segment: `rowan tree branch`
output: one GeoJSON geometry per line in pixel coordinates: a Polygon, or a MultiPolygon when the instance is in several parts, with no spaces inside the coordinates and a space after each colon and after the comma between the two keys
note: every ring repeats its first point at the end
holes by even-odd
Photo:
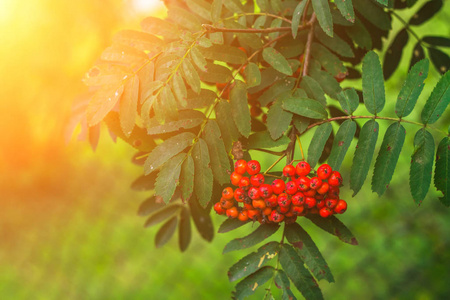
{"type": "MultiPolygon", "coordinates": [[[[209,24],[202,24],[203,27],[207,32],[211,33],[218,32],[225,32],[246,33],[266,33],[277,32],[290,31],[293,29],[290,27],[279,27],[260,29],[248,28],[244,29],[222,28],[216,27],[209,24]]],[[[302,30],[310,27],[311,25],[310,23],[306,23],[308,24],[298,26],[298,30],[302,30]]]]}
{"type": "Polygon", "coordinates": [[[309,66],[311,47],[314,36],[314,31],[312,27],[316,19],[316,17],[315,13],[313,13],[308,24],[311,24],[311,28],[308,34],[307,42],[305,47],[304,62],[303,68],[302,77],[307,75],[309,66]]]}

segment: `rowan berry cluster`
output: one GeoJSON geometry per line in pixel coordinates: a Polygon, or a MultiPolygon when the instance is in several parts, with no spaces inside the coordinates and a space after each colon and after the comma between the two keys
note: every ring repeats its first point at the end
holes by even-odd
{"type": "Polygon", "coordinates": [[[230,175],[231,183],[238,188],[227,187],[223,190],[221,200],[214,205],[214,210],[220,215],[226,215],[231,218],[237,218],[241,221],[253,220],[262,223],[278,223],[284,221],[288,223],[295,222],[298,216],[304,216],[308,214],[318,214],[325,218],[335,214],[343,214],[347,208],[346,200],[339,199],[339,187],[342,183],[342,178],[339,172],[334,170],[327,164],[322,164],[316,171],[311,169],[310,165],[305,161],[301,161],[295,166],[291,164],[287,165],[283,168],[283,175],[288,181],[276,178],[271,184],[265,183],[265,176],[260,172],[261,168],[259,161],[253,160],[249,161],[239,160],[235,163],[234,172],[230,175]]]}

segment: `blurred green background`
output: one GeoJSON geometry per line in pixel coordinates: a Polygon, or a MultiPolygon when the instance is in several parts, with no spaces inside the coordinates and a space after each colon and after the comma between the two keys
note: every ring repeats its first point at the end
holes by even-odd
{"type": "MultiPolygon", "coordinates": [[[[104,130],[95,154],[85,142],[71,141],[66,147],[63,134],[73,98],[84,91],[81,78],[111,41],[112,34],[121,28],[137,29],[140,20],[149,14],[160,15],[165,12],[148,4],[152,1],[84,0],[73,2],[51,0],[31,1],[0,0],[0,40],[2,96],[0,103],[0,217],[0,299],[228,299],[235,284],[227,281],[226,270],[247,252],[221,255],[224,245],[233,238],[247,234],[253,225],[247,225],[233,233],[216,235],[212,244],[202,241],[196,232],[188,251],[181,254],[174,239],[161,249],[155,249],[153,242],[156,229],[143,229],[144,220],[136,215],[137,208],[147,195],[130,190],[129,184],[143,171],[129,162],[134,151],[120,140],[114,145],[104,130]]],[[[380,198],[370,192],[370,177],[366,181],[363,189],[354,199],[344,187],[341,194],[349,203],[349,209],[341,218],[359,239],[359,246],[350,246],[313,227],[307,219],[300,221],[311,234],[328,262],[336,280],[333,284],[319,282],[327,299],[448,299],[450,295],[450,211],[437,201],[438,194],[433,186],[420,208],[414,204],[408,189],[409,160],[413,149],[412,140],[417,127],[405,126],[409,134],[392,182],[386,194],[380,198]]],[[[387,83],[387,112],[391,111],[406,74],[414,42],[410,41],[404,52],[401,66],[387,83]]],[[[450,3],[446,2],[435,20],[416,29],[419,35],[431,34],[449,36],[450,3]]],[[[418,106],[422,106],[438,79],[437,71],[430,66],[430,75],[418,106]]],[[[354,141],[342,170],[347,186],[354,141]]],[[[450,122],[448,110],[435,127],[446,128],[450,122]]],[[[224,218],[213,215],[216,228],[224,218]]],[[[395,21],[391,41],[401,23],[395,21]]],[[[268,167],[273,160],[269,156],[262,166],[268,167]]],[[[345,83],[349,86],[361,86],[359,81],[345,83]]],[[[407,19],[413,11],[402,11],[407,19]]],[[[381,134],[389,123],[382,123],[381,134]]],[[[434,131],[436,140],[443,137],[434,131]]],[[[301,138],[305,143],[310,135],[301,138]]],[[[261,291],[254,297],[260,299],[261,291]]]]}

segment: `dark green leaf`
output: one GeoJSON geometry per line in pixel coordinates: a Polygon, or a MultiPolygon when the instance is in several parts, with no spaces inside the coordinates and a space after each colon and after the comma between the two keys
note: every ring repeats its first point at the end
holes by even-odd
{"type": "Polygon", "coordinates": [[[411,113],[423,89],[424,85],[424,80],[428,77],[429,61],[425,59],[415,64],[409,73],[406,79],[398,96],[395,109],[396,114],[400,118],[407,116],[411,113]]]}
{"type": "Polygon", "coordinates": [[[200,71],[205,72],[207,71],[207,62],[205,58],[198,48],[197,47],[193,47],[191,50],[190,55],[191,58],[194,63],[200,71]]]}
{"type": "MultiPolygon", "coordinates": [[[[269,27],[272,28],[278,28],[282,26],[283,20],[276,18],[274,19],[273,19],[269,27]]],[[[268,34],[270,40],[276,39],[279,35],[279,32],[272,32],[268,34]]]]}
{"type": "Polygon", "coordinates": [[[316,59],[328,73],[335,77],[345,77],[347,73],[347,69],[343,65],[343,64],[339,58],[333,54],[326,48],[320,44],[316,43],[312,43],[311,52],[312,57],[316,59]]]}
{"type": "Polygon", "coordinates": [[[354,245],[358,245],[358,242],[354,236],[348,228],[337,218],[334,215],[327,218],[323,218],[318,215],[309,214],[309,215],[305,216],[312,221],[316,225],[325,231],[337,237],[342,241],[349,244],[354,245]]]}
{"type": "Polygon", "coordinates": [[[432,170],[434,159],[435,144],[433,136],[424,128],[418,130],[414,138],[414,152],[412,156],[409,182],[412,196],[416,203],[416,204],[420,205],[427,193],[430,185],[431,184],[432,170]]]}
{"type": "Polygon", "coordinates": [[[211,19],[213,22],[217,22],[220,19],[222,11],[223,0],[213,0],[211,6],[211,19]]]}
{"type": "Polygon", "coordinates": [[[258,86],[261,82],[261,74],[258,66],[254,63],[249,63],[245,68],[244,72],[244,76],[246,80],[247,86],[250,88],[256,86],[258,86]]]}
{"type": "Polygon", "coordinates": [[[302,294],[306,299],[323,299],[322,293],[316,281],[308,270],[304,267],[304,263],[300,257],[295,250],[291,246],[287,244],[283,244],[280,251],[279,256],[279,261],[287,275],[294,284],[295,286],[302,294]]]}
{"type": "Polygon", "coordinates": [[[282,300],[296,300],[296,298],[292,292],[290,287],[290,283],[289,279],[286,274],[283,270],[279,269],[276,273],[274,280],[275,283],[277,287],[282,289],[283,293],[282,296],[282,300]]]}
{"type": "Polygon", "coordinates": [[[383,71],[384,79],[387,80],[394,72],[397,68],[401,60],[402,53],[404,48],[408,41],[409,37],[407,30],[404,28],[397,34],[393,41],[390,45],[385,54],[383,65],[383,71]]]}
{"type": "Polygon", "coordinates": [[[283,100],[283,109],[284,109],[293,113],[299,115],[310,118],[317,119],[323,119],[327,118],[328,114],[324,107],[318,101],[306,98],[299,98],[294,97],[283,100]]]}
{"type": "Polygon", "coordinates": [[[247,100],[247,93],[245,84],[241,81],[237,80],[234,87],[231,91],[230,100],[232,115],[234,121],[239,131],[243,136],[248,137],[251,131],[251,118],[247,100]]]}
{"type": "Polygon", "coordinates": [[[307,160],[309,164],[313,167],[316,165],[322,153],[326,143],[332,131],[332,125],[329,123],[325,123],[319,126],[318,126],[315,132],[308,149],[308,153],[307,160]]]}
{"type": "Polygon", "coordinates": [[[288,128],[291,122],[292,118],[292,113],[283,110],[283,103],[282,99],[277,99],[272,105],[269,110],[267,116],[267,128],[269,132],[272,139],[275,140],[279,139],[288,128]]]}
{"type": "MultiPolygon", "coordinates": [[[[350,46],[343,40],[337,35],[334,35],[334,37],[330,37],[323,32],[320,28],[321,27],[316,26],[315,29],[315,35],[318,40],[332,51],[343,57],[347,57],[351,58],[355,56],[350,46]]],[[[346,2],[342,1],[338,1],[334,3],[340,2],[338,3],[350,3],[351,6],[351,0],[346,0],[346,2]]]]}
{"type": "Polygon", "coordinates": [[[353,0],[353,4],[355,9],[359,12],[371,23],[377,27],[383,30],[391,30],[391,21],[387,12],[386,12],[380,7],[370,0],[353,0]]]}
{"type": "Polygon", "coordinates": [[[291,77],[287,77],[276,82],[265,91],[258,99],[259,103],[260,101],[261,106],[265,106],[269,104],[271,102],[275,101],[280,98],[281,95],[285,95],[286,93],[291,91],[294,87],[295,83],[295,79],[291,77]]]}
{"type": "Polygon", "coordinates": [[[229,158],[222,139],[222,135],[219,127],[215,120],[209,120],[204,128],[203,135],[204,133],[204,138],[207,144],[211,160],[211,168],[215,179],[218,183],[222,185],[229,182],[230,178],[228,172],[231,172],[231,167],[229,162],[229,158]]]}
{"type": "Polygon", "coordinates": [[[330,156],[329,155],[328,162],[330,166],[331,166],[333,170],[339,170],[355,134],[356,130],[356,124],[353,120],[349,119],[342,123],[339,128],[338,132],[336,134],[330,156]]]}
{"type": "Polygon", "coordinates": [[[308,128],[308,127],[310,124],[310,119],[301,116],[295,115],[293,117],[293,124],[298,132],[300,134],[304,133],[308,128]]]}
{"type": "Polygon", "coordinates": [[[363,60],[362,73],[362,84],[364,100],[365,105],[368,111],[372,114],[377,114],[383,110],[385,103],[385,94],[384,81],[380,62],[378,56],[375,52],[371,51],[365,55],[363,60]]]}
{"type": "Polygon", "coordinates": [[[359,98],[354,88],[344,90],[337,95],[337,98],[343,110],[347,115],[351,115],[358,108],[359,104],[359,98]]]}
{"type": "Polygon", "coordinates": [[[280,245],[278,242],[272,242],[268,243],[261,247],[255,252],[251,253],[240,260],[231,267],[228,272],[228,275],[230,282],[237,280],[251,274],[261,268],[265,264],[272,259],[275,258],[279,251],[280,245]]]}
{"type": "Polygon", "coordinates": [[[432,62],[435,67],[442,75],[448,71],[450,67],[450,57],[445,53],[435,48],[428,48],[429,55],[432,62]]]}
{"type": "Polygon", "coordinates": [[[297,37],[298,29],[298,27],[300,24],[301,19],[303,15],[303,11],[307,2],[308,1],[302,1],[300,2],[299,2],[295,9],[293,13],[291,27],[292,31],[292,35],[294,39],[297,37]]]}
{"type": "Polygon", "coordinates": [[[425,124],[431,124],[436,122],[441,116],[445,111],[447,107],[450,102],[450,72],[448,72],[442,76],[439,81],[436,85],[426,103],[423,109],[421,116],[422,122],[425,124]]]}
{"type": "Polygon", "coordinates": [[[202,89],[199,95],[191,90],[188,90],[187,98],[189,99],[186,108],[179,108],[182,109],[189,109],[200,108],[204,107],[209,106],[213,103],[217,96],[216,93],[208,89],[202,89]]]}
{"type": "Polygon", "coordinates": [[[379,124],[374,120],[368,120],[364,125],[361,130],[360,136],[356,148],[351,169],[350,178],[350,187],[353,191],[353,197],[357,194],[361,188],[367,176],[373,156],[378,136],[379,128],[379,124]]]}
{"type": "Polygon", "coordinates": [[[250,234],[242,238],[238,238],[231,241],[226,245],[223,251],[223,254],[233,251],[237,250],[244,249],[251,247],[261,242],[272,235],[281,227],[277,224],[262,224],[254,231],[250,234]]]}
{"type": "Polygon", "coordinates": [[[182,63],[182,68],[184,77],[189,85],[191,86],[192,90],[198,94],[199,92],[200,94],[201,86],[200,79],[199,75],[189,60],[190,59],[184,59],[182,63]]]}
{"type": "Polygon", "coordinates": [[[214,45],[208,48],[204,48],[200,49],[201,53],[203,54],[206,59],[215,60],[221,61],[233,64],[241,64],[245,63],[247,59],[245,53],[236,47],[225,45],[214,45]]]}
{"type": "Polygon", "coordinates": [[[317,19],[321,27],[325,33],[331,37],[333,37],[333,21],[329,5],[328,0],[314,0],[316,1],[312,1],[312,5],[313,9],[317,16],[317,19]]]}
{"type": "Polygon", "coordinates": [[[155,244],[156,248],[160,248],[168,242],[175,232],[177,225],[178,221],[176,216],[175,216],[171,218],[171,219],[161,226],[155,237],[155,244]]]}
{"type": "Polygon", "coordinates": [[[225,67],[211,62],[207,62],[207,66],[206,67],[207,71],[205,72],[200,72],[197,74],[201,77],[200,78],[202,81],[215,84],[216,83],[226,83],[232,79],[232,75],[231,70],[225,67]]]}
{"type": "Polygon", "coordinates": [[[205,120],[205,116],[202,112],[194,110],[183,110],[179,112],[178,120],[166,122],[165,124],[161,125],[154,120],[151,120],[147,130],[148,134],[153,135],[157,134],[161,134],[178,131],[183,128],[186,129],[193,128],[201,124],[205,120]]]}
{"type": "Polygon", "coordinates": [[[254,273],[250,275],[236,285],[235,299],[238,300],[242,299],[253,294],[257,287],[261,286],[272,278],[275,271],[274,267],[269,266],[265,266],[254,273]]]}
{"type": "Polygon", "coordinates": [[[173,216],[181,207],[179,204],[173,204],[175,205],[170,205],[166,206],[153,214],[148,218],[144,225],[146,227],[152,226],[157,224],[173,216]]]}
{"type": "Polygon", "coordinates": [[[443,193],[443,197],[438,198],[445,206],[450,207],[450,138],[445,136],[440,142],[437,150],[436,157],[435,171],[434,178],[434,182],[436,189],[443,193]]]}
{"type": "Polygon", "coordinates": [[[182,164],[186,157],[186,153],[180,153],[172,158],[167,162],[166,162],[161,170],[158,174],[155,185],[155,195],[160,196],[166,204],[171,200],[171,199],[175,191],[176,186],[178,185],[181,169],[182,164]]]}
{"type": "Polygon", "coordinates": [[[388,6],[388,0],[377,0],[377,2],[385,6],[388,6]]]}
{"type": "Polygon", "coordinates": [[[335,1],[335,3],[342,15],[345,19],[353,23],[355,20],[355,14],[353,8],[352,0],[343,0],[339,1],[335,1]]]}
{"type": "Polygon", "coordinates": [[[243,222],[237,219],[232,219],[226,219],[220,226],[218,230],[218,233],[225,233],[240,227],[244,225],[249,223],[249,221],[247,222],[243,222]]]}
{"type": "Polygon", "coordinates": [[[180,251],[184,252],[186,250],[190,243],[191,239],[191,232],[190,215],[189,211],[184,206],[183,208],[180,212],[179,219],[178,231],[179,245],[180,251]]]}
{"type": "Polygon", "coordinates": [[[145,175],[152,173],[171,158],[176,155],[182,151],[187,147],[192,144],[195,137],[194,133],[185,132],[173,137],[168,139],[158,146],[150,153],[145,162],[144,169],[145,175]]]}
{"type": "Polygon", "coordinates": [[[418,12],[413,15],[409,22],[410,25],[419,25],[425,22],[431,18],[441,9],[443,4],[441,0],[431,0],[426,3],[422,6],[418,12]]]}
{"type": "Polygon", "coordinates": [[[263,50],[263,56],[264,60],[268,63],[276,70],[284,74],[288,75],[292,75],[292,70],[288,62],[285,57],[272,47],[268,47],[263,50]]]}
{"type": "Polygon", "coordinates": [[[321,86],[320,85],[316,80],[311,77],[307,76],[303,76],[301,82],[300,86],[307,94],[309,98],[319,101],[322,105],[326,106],[326,101],[325,94],[321,86]]]}
{"type": "Polygon", "coordinates": [[[422,42],[423,41],[429,44],[436,46],[446,47],[450,47],[450,38],[439,36],[426,36],[422,38],[422,42]]]}
{"type": "Polygon", "coordinates": [[[203,139],[199,139],[197,143],[194,146],[192,152],[192,156],[194,160],[194,168],[195,172],[194,179],[194,190],[200,204],[205,208],[211,199],[213,183],[213,176],[212,171],[210,165],[210,157],[207,144],[203,139]]]}
{"type": "Polygon", "coordinates": [[[414,65],[419,61],[425,58],[425,55],[424,50],[420,43],[421,42],[417,42],[413,50],[411,59],[410,64],[410,68],[414,65]]]}
{"type": "Polygon", "coordinates": [[[194,162],[191,156],[189,155],[188,155],[181,168],[180,181],[179,185],[181,189],[181,197],[183,201],[187,201],[190,199],[193,192],[194,186],[194,162]]]}
{"type": "MultiPolygon", "coordinates": [[[[247,46],[253,49],[258,49],[262,47],[263,43],[258,35],[254,33],[236,33],[238,40],[241,45],[247,46]]],[[[225,19],[224,24],[226,28],[239,29],[247,29],[247,27],[234,21],[230,20],[226,20],[225,19]]],[[[225,1],[224,4],[225,6],[225,3],[229,3],[231,1],[225,1]]],[[[235,12],[234,10],[233,13],[235,12]]]]}
{"type": "Polygon", "coordinates": [[[216,114],[216,120],[222,133],[222,138],[227,152],[230,152],[233,142],[237,141],[239,137],[239,133],[233,120],[230,116],[232,115],[231,110],[231,104],[225,101],[220,101],[217,105],[215,110],[216,114]]]}
{"type": "Polygon", "coordinates": [[[286,75],[281,73],[277,71],[274,68],[271,67],[267,68],[263,69],[265,70],[261,70],[261,84],[255,87],[251,88],[247,91],[251,94],[259,92],[270,86],[271,86],[276,82],[281,82],[281,80],[285,79],[286,75]]]}
{"type": "Polygon", "coordinates": [[[372,191],[378,193],[379,197],[385,192],[392,178],[404,141],[406,132],[404,127],[399,123],[394,123],[389,126],[386,132],[375,164],[372,182],[372,191]]]}
{"type": "Polygon", "coordinates": [[[309,75],[319,83],[326,94],[327,94],[331,97],[336,99],[337,98],[337,94],[342,91],[342,90],[338,82],[337,82],[335,78],[328,73],[322,70],[320,70],[320,66],[319,68],[310,68],[309,72],[309,75]]]}
{"type": "Polygon", "coordinates": [[[138,213],[136,213],[140,216],[146,216],[166,206],[163,201],[159,198],[153,196],[143,201],[145,202],[142,202],[138,209],[138,213]]]}
{"type": "Polygon", "coordinates": [[[285,136],[280,136],[282,137],[274,141],[271,137],[269,132],[265,130],[264,131],[258,132],[253,134],[249,136],[247,149],[263,148],[267,149],[268,148],[272,148],[277,147],[282,145],[286,145],[291,141],[285,136]]]}
{"type": "Polygon", "coordinates": [[[157,175],[157,172],[156,172],[146,176],[143,175],[136,179],[131,185],[131,189],[135,190],[136,191],[142,191],[153,190],[157,175]]]}
{"type": "Polygon", "coordinates": [[[213,240],[214,234],[214,230],[212,221],[208,210],[206,210],[200,206],[196,198],[193,195],[189,201],[190,210],[193,220],[197,230],[200,234],[203,239],[209,242],[213,240]]]}
{"type": "Polygon", "coordinates": [[[406,3],[408,7],[412,7],[418,0],[406,0],[406,3]]]}
{"type": "Polygon", "coordinates": [[[372,47],[372,41],[370,32],[367,29],[362,22],[358,19],[356,19],[355,23],[353,26],[349,26],[345,28],[346,32],[351,39],[360,47],[368,50],[373,48],[372,47]]]}

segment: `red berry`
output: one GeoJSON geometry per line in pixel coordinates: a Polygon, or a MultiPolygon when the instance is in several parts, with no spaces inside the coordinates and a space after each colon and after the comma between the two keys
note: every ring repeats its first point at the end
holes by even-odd
{"type": "Polygon", "coordinates": [[[286,165],[283,169],[283,176],[287,177],[291,177],[295,175],[296,173],[296,168],[292,165],[286,165]]]}
{"type": "Polygon", "coordinates": [[[221,215],[225,214],[225,210],[222,207],[220,203],[221,202],[218,202],[214,204],[214,210],[215,210],[217,214],[221,215]]]}
{"type": "Polygon", "coordinates": [[[242,177],[242,174],[235,172],[233,172],[230,176],[231,183],[235,186],[238,186],[240,181],[242,177]]]}
{"type": "Polygon", "coordinates": [[[326,194],[329,190],[329,186],[330,187],[328,183],[323,181],[321,186],[317,189],[317,193],[321,194],[322,195],[326,194]]]}
{"type": "Polygon", "coordinates": [[[309,174],[311,170],[310,164],[304,161],[302,161],[298,163],[296,167],[296,171],[297,175],[301,176],[305,176],[309,174]]]}
{"type": "Polygon", "coordinates": [[[245,191],[241,188],[237,188],[234,192],[234,197],[237,202],[243,202],[245,198],[245,191]]]}
{"type": "Polygon", "coordinates": [[[228,217],[233,218],[237,218],[238,214],[238,212],[237,208],[233,206],[233,207],[230,208],[226,210],[226,213],[228,217]]]}
{"type": "Polygon", "coordinates": [[[257,218],[260,214],[259,210],[255,209],[249,209],[251,210],[247,210],[247,214],[249,218],[255,220],[253,219],[257,218]]]}
{"type": "Polygon", "coordinates": [[[270,197],[265,199],[266,204],[269,208],[269,206],[273,208],[278,206],[278,199],[277,201],[278,197],[274,194],[273,193],[270,197]]]}
{"type": "Polygon", "coordinates": [[[260,199],[256,199],[258,200],[252,200],[252,206],[255,208],[263,209],[266,208],[266,204],[264,200],[260,199]]]}
{"type": "Polygon", "coordinates": [[[301,215],[304,211],[304,206],[300,206],[294,205],[293,204],[292,209],[295,215],[301,215]]]}
{"type": "Polygon", "coordinates": [[[335,208],[338,202],[338,199],[326,198],[325,201],[326,207],[331,208],[331,209],[335,208]]]}
{"type": "Polygon", "coordinates": [[[333,212],[330,208],[326,207],[324,207],[320,209],[319,213],[321,217],[326,218],[332,215],[333,213],[333,212]]]}
{"type": "Polygon", "coordinates": [[[300,192],[298,192],[292,196],[291,200],[293,205],[299,206],[304,204],[305,198],[304,194],[300,192]]]}
{"type": "Polygon", "coordinates": [[[272,187],[273,193],[278,194],[282,194],[285,189],[285,182],[283,180],[279,179],[275,179],[272,183],[272,187]]]}
{"type": "Polygon", "coordinates": [[[313,197],[306,197],[305,199],[305,203],[304,205],[308,208],[312,208],[316,206],[316,199],[313,197]]]}
{"type": "Polygon", "coordinates": [[[233,198],[234,194],[233,189],[231,187],[227,187],[223,189],[222,193],[222,197],[228,200],[233,198]]]}
{"type": "Polygon", "coordinates": [[[247,165],[246,170],[248,174],[253,175],[254,175],[260,172],[261,168],[261,167],[259,162],[255,160],[252,160],[247,163],[247,165]]]}
{"type": "Polygon", "coordinates": [[[250,179],[247,177],[245,176],[241,178],[238,185],[239,187],[244,189],[244,190],[248,188],[250,185],[250,179]]]}
{"type": "Polygon", "coordinates": [[[262,214],[266,216],[270,215],[272,212],[273,211],[271,207],[267,207],[262,210],[262,214]]]}
{"type": "Polygon", "coordinates": [[[246,210],[244,210],[240,212],[238,216],[238,219],[243,222],[247,221],[248,219],[248,215],[246,210]]]}
{"type": "Polygon", "coordinates": [[[332,172],[332,168],[327,164],[322,164],[317,170],[317,176],[321,179],[328,179],[330,176],[332,172]]]}
{"type": "Polygon", "coordinates": [[[317,177],[312,177],[310,181],[310,188],[316,190],[322,185],[322,180],[317,177]]]}
{"type": "Polygon", "coordinates": [[[337,186],[337,187],[341,185],[343,181],[341,174],[337,171],[333,171],[331,174],[331,175],[328,180],[329,185],[333,186],[337,186]]]}
{"type": "Polygon", "coordinates": [[[297,184],[293,181],[289,181],[286,185],[285,187],[286,193],[291,195],[295,194],[298,190],[297,184]]]}
{"type": "Polygon", "coordinates": [[[273,222],[277,223],[281,222],[284,218],[284,215],[281,214],[275,210],[271,212],[270,218],[273,222]]]}
{"type": "Polygon", "coordinates": [[[291,204],[291,200],[286,193],[281,193],[277,198],[278,205],[282,207],[286,207],[290,205],[291,204]]]}
{"type": "Polygon", "coordinates": [[[260,197],[259,189],[255,187],[253,187],[253,186],[249,188],[248,195],[252,200],[259,199],[260,197]]]}
{"type": "Polygon", "coordinates": [[[299,190],[302,191],[306,191],[310,189],[310,179],[308,177],[304,176],[300,176],[300,177],[296,179],[296,182],[299,190]]]}
{"type": "Polygon", "coordinates": [[[235,162],[235,164],[234,171],[238,173],[243,175],[246,171],[247,163],[245,160],[242,159],[235,162]]]}
{"type": "Polygon", "coordinates": [[[344,213],[347,209],[347,202],[344,200],[339,200],[335,208],[334,209],[335,212],[339,214],[340,214],[344,213]]]}
{"type": "Polygon", "coordinates": [[[317,192],[315,191],[317,190],[310,189],[307,191],[303,192],[306,197],[315,197],[317,192]]]}
{"type": "Polygon", "coordinates": [[[339,187],[333,186],[330,185],[328,192],[328,197],[335,199],[339,199],[339,194],[340,192],[339,187]]]}
{"type": "Polygon", "coordinates": [[[290,206],[279,206],[278,209],[279,212],[283,214],[289,213],[287,212],[290,210],[290,206]]]}
{"type": "Polygon", "coordinates": [[[251,185],[255,186],[253,187],[258,187],[264,183],[264,175],[260,173],[254,175],[252,175],[250,179],[251,185]]]}
{"type": "Polygon", "coordinates": [[[325,201],[321,199],[317,199],[316,197],[316,206],[319,210],[324,207],[325,207],[325,201]]]}
{"type": "Polygon", "coordinates": [[[223,198],[221,198],[220,203],[223,209],[228,209],[232,207],[233,207],[234,203],[234,201],[225,199],[223,198]]]}
{"type": "Polygon", "coordinates": [[[266,199],[270,197],[273,193],[272,186],[268,184],[261,184],[261,186],[259,186],[259,191],[262,198],[266,199]]]}

